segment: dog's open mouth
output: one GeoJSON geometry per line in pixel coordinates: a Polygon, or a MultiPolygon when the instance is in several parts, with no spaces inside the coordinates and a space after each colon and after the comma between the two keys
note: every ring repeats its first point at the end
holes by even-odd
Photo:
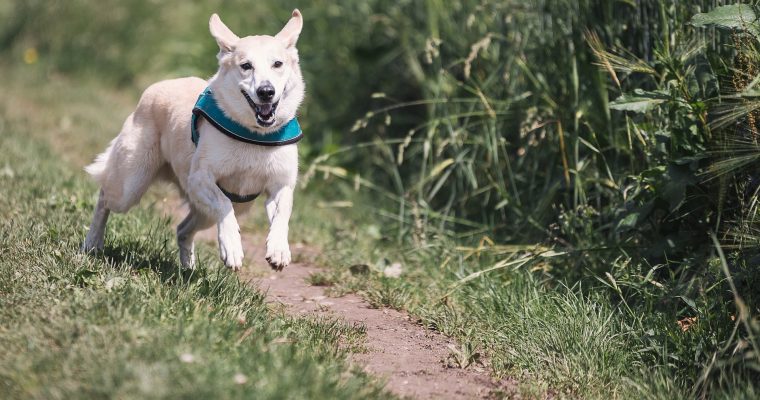
{"type": "Polygon", "coordinates": [[[275,113],[279,102],[256,104],[246,91],[242,90],[240,91],[246,99],[249,105],[254,112],[256,116],[257,123],[262,126],[268,127],[274,124],[275,120],[275,113]]]}

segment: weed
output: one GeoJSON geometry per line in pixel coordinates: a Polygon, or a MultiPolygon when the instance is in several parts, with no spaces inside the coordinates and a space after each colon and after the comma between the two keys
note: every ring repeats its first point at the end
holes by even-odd
{"type": "Polygon", "coordinates": [[[317,273],[312,273],[305,279],[309,284],[313,286],[324,286],[326,287],[335,285],[335,279],[334,274],[327,272],[315,272],[317,273]]]}

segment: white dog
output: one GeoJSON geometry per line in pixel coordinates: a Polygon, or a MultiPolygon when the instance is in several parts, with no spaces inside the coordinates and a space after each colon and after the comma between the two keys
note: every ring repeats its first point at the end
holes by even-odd
{"type": "Polygon", "coordinates": [[[261,193],[267,193],[266,209],[270,223],[266,244],[266,258],[273,269],[281,270],[292,261],[288,241],[288,229],[298,168],[296,143],[302,135],[295,116],[304,96],[304,86],[296,44],[303,25],[301,13],[294,9],[291,19],[276,36],[237,37],[214,13],[209,22],[210,31],[220,47],[218,72],[208,81],[193,77],[162,81],[151,86],[144,92],[135,110],[126,120],[120,133],[86,170],[102,187],[89,231],[82,247],[83,251],[102,250],[106,223],[110,211],[124,213],[136,204],[154,180],[164,178],[176,183],[190,206],[190,212],[176,229],[182,267],[192,267],[194,263],[194,234],[217,223],[220,255],[226,266],[236,270],[241,268],[244,255],[236,216],[250,210],[251,200],[261,193]]]}

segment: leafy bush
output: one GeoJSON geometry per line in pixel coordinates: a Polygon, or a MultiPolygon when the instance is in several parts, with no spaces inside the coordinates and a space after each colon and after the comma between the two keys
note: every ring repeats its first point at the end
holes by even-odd
{"type": "Polygon", "coordinates": [[[336,153],[359,174],[331,168],[329,155],[318,158],[309,172],[333,173],[391,200],[383,215],[393,219],[398,238],[407,239],[421,251],[434,236],[443,234],[474,242],[540,243],[568,255],[551,259],[549,284],[583,282],[589,292],[607,288],[609,297],[627,310],[633,327],[643,332],[659,328],[647,350],[656,364],[674,366],[673,373],[698,395],[756,378],[757,300],[753,286],[729,284],[736,277],[755,283],[760,275],[753,271],[757,182],[751,163],[757,159],[755,91],[757,59],[754,8],[747,5],[728,6],[703,15],[697,12],[715,7],[715,2],[674,2],[536,1],[528,3],[459,1],[454,8],[431,2],[401,4],[405,18],[424,16],[399,38],[414,38],[405,61],[423,98],[403,103],[387,91],[374,97],[389,103],[360,118],[354,128],[368,143],[336,153]],[[700,319],[701,333],[687,337],[678,334],[676,320],[688,329],[693,318],[700,319]],[[727,258],[718,257],[720,248],[733,245],[736,251],[727,258]],[[731,331],[730,314],[736,322],[731,331]]]}

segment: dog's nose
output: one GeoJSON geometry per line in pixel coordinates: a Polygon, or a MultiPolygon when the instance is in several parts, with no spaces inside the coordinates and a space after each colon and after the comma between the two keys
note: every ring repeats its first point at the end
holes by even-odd
{"type": "Polygon", "coordinates": [[[260,100],[267,102],[272,100],[275,95],[275,88],[269,82],[265,82],[255,91],[260,100]]]}

